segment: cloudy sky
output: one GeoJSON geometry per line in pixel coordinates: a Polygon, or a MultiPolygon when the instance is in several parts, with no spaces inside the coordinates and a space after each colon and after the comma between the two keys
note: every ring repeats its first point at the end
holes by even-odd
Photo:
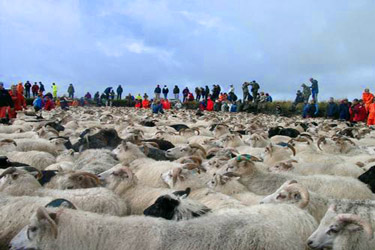
{"type": "Polygon", "coordinates": [[[171,90],[174,84],[191,88],[200,85],[220,84],[226,91],[232,83],[238,92],[243,81],[258,80],[262,89],[278,99],[292,99],[302,83],[313,77],[319,81],[322,99],[330,96],[351,98],[361,95],[363,88],[369,87],[375,91],[375,0],[240,0],[128,0],[0,0],[0,79],[6,86],[19,81],[42,81],[49,89],[52,82],[56,82],[61,92],[65,92],[69,83],[73,83],[79,96],[87,92],[102,91],[108,86],[124,85],[125,93],[152,92],[156,83],[169,85],[171,90]]]}

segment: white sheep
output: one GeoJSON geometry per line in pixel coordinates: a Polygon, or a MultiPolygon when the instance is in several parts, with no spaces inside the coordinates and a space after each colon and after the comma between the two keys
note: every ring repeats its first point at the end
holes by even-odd
{"type": "Polygon", "coordinates": [[[47,152],[35,151],[22,152],[12,151],[14,152],[10,152],[6,153],[6,155],[10,161],[14,162],[18,162],[30,165],[40,170],[43,170],[49,166],[57,162],[54,156],[47,152]]]}
{"type": "Polygon", "coordinates": [[[225,213],[208,215],[192,220],[178,222],[155,218],[133,216],[122,218],[107,216],[101,216],[87,212],[72,210],[61,210],[40,208],[32,218],[28,228],[18,234],[12,241],[12,249],[28,248],[45,249],[116,249],[120,246],[130,250],[147,249],[187,249],[191,250],[206,249],[232,249],[243,250],[247,249],[284,250],[297,250],[306,249],[306,240],[316,226],[314,219],[305,212],[293,206],[283,205],[262,205],[260,211],[229,211],[225,213]]]}

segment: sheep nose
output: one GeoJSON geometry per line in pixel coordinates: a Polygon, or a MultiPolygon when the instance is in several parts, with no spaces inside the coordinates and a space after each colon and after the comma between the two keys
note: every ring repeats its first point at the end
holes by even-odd
{"type": "Polygon", "coordinates": [[[262,201],[260,201],[260,204],[264,204],[264,202],[262,201]]]}
{"type": "Polygon", "coordinates": [[[310,248],[313,243],[313,241],[312,240],[308,240],[307,244],[310,248]]]}

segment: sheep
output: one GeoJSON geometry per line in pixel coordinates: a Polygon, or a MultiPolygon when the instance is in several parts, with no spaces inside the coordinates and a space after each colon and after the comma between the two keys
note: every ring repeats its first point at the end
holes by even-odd
{"type": "Polygon", "coordinates": [[[304,175],[321,174],[339,176],[344,176],[356,178],[362,174],[363,174],[363,170],[357,166],[353,164],[338,164],[336,165],[320,163],[304,163],[298,164],[298,161],[294,160],[289,160],[287,161],[279,162],[274,165],[269,167],[268,169],[270,172],[281,173],[290,173],[300,175],[304,175]]]}
{"type": "Polygon", "coordinates": [[[224,165],[219,173],[231,176],[238,176],[240,177],[239,181],[247,187],[251,191],[260,195],[267,195],[277,190],[280,185],[289,179],[294,179],[304,185],[311,190],[318,193],[326,195],[329,197],[341,199],[345,198],[350,199],[373,199],[374,197],[370,190],[364,184],[353,178],[345,177],[321,175],[305,176],[299,176],[283,174],[271,173],[266,172],[257,167],[255,163],[250,158],[244,157],[237,157],[228,161],[227,165],[224,165]]]}
{"type": "Polygon", "coordinates": [[[268,133],[268,137],[270,138],[277,135],[282,135],[287,136],[292,138],[296,138],[300,133],[298,130],[291,128],[284,128],[281,126],[277,126],[279,127],[274,127],[269,129],[268,133]]]}
{"type": "Polygon", "coordinates": [[[67,172],[58,172],[46,183],[41,183],[45,188],[56,189],[72,189],[89,188],[96,187],[100,186],[100,181],[96,175],[86,172],[82,172],[71,171],[67,172]]]}
{"type": "Polygon", "coordinates": [[[277,145],[273,145],[271,142],[265,149],[265,153],[263,159],[265,164],[273,164],[282,161],[291,159],[290,151],[287,151],[290,149],[293,156],[297,155],[296,154],[296,150],[291,144],[287,143],[282,145],[283,146],[277,145]]]}
{"type": "Polygon", "coordinates": [[[169,220],[185,220],[194,218],[199,217],[211,211],[210,209],[200,203],[187,198],[190,192],[189,188],[184,191],[176,191],[171,194],[158,197],[156,201],[151,206],[144,210],[143,214],[146,216],[159,217],[169,220]]]}
{"type": "Polygon", "coordinates": [[[105,188],[90,188],[84,189],[62,190],[47,189],[42,187],[38,181],[30,174],[25,171],[13,168],[10,168],[3,172],[0,184],[0,192],[8,195],[19,196],[25,195],[42,197],[46,196],[58,198],[64,198],[71,201],[79,207],[80,209],[93,212],[109,214],[121,216],[128,214],[126,203],[118,196],[111,191],[105,188]]]}
{"type": "Polygon", "coordinates": [[[201,145],[195,144],[189,144],[191,145],[181,146],[180,146],[167,150],[165,154],[168,158],[173,159],[178,159],[187,156],[197,156],[202,158],[205,159],[207,155],[206,151],[201,145]]]}
{"type": "Polygon", "coordinates": [[[264,196],[254,194],[250,192],[245,186],[238,182],[237,177],[230,177],[223,175],[218,174],[214,174],[213,178],[207,183],[208,187],[213,190],[230,196],[240,201],[244,204],[249,206],[259,204],[264,197],[264,196]]]}
{"type": "Polygon", "coordinates": [[[363,216],[351,213],[347,213],[337,212],[335,207],[333,204],[327,211],[319,226],[313,234],[308,238],[307,245],[312,249],[321,249],[329,248],[335,250],[353,249],[360,250],[366,250],[373,249],[375,243],[373,230],[370,221],[374,222],[374,217],[363,217],[363,216]]]}
{"type": "Polygon", "coordinates": [[[111,168],[119,163],[116,158],[114,154],[109,150],[105,149],[87,149],[81,153],[74,163],[74,167],[73,170],[78,170],[82,171],[91,172],[95,174],[98,174],[111,168]]]}
{"type": "Polygon", "coordinates": [[[32,130],[32,128],[31,126],[27,124],[22,124],[24,125],[14,125],[8,126],[0,125],[0,133],[6,133],[6,134],[22,132],[27,132],[32,130]]]}
{"type": "Polygon", "coordinates": [[[33,215],[27,228],[19,233],[11,242],[11,249],[22,249],[26,248],[45,249],[117,249],[125,245],[127,249],[187,249],[191,250],[200,249],[251,249],[258,250],[262,249],[269,250],[275,249],[284,250],[297,250],[306,249],[305,241],[316,225],[315,221],[306,213],[299,209],[292,206],[280,206],[262,205],[262,213],[242,211],[237,213],[233,211],[220,214],[212,214],[196,219],[177,222],[156,218],[134,216],[123,218],[108,216],[100,216],[88,212],[62,209],[58,210],[41,208],[33,215]],[[276,214],[278,217],[275,221],[276,214]],[[266,215],[270,215],[271,219],[266,215]]]}
{"type": "Polygon", "coordinates": [[[59,139],[50,140],[40,139],[16,139],[15,142],[17,144],[16,149],[16,151],[20,151],[24,152],[31,151],[36,151],[47,152],[57,157],[58,153],[66,150],[65,145],[64,147],[65,140],[59,139]]]}
{"type": "MultiPolygon", "coordinates": [[[[278,190],[271,194],[263,198],[260,203],[262,204],[269,203],[280,203],[293,204],[303,209],[306,209],[318,222],[321,221],[330,205],[334,204],[340,211],[345,212],[351,212],[355,211],[356,213],[367,214],[369,210],[373,210],[375,207],[375,200],[358,200],[336,199],[331,199],[326,197],[310,191],[305,187],[299,183],[295,180],[284,182],[278,190]],[[349,209],[355,209],[352,211],[349,209]]],[[[375,213],[372,214],[375,216],[375,213]]]]}
{"type": "Polygon", "coordinates": [[[19,139],[34,139],[38,138],[38,134],[37,133],[32,131],[27,131],[29,132],[9,133],[11,134],[5,133],[1,133],[0,135],[0,139],[14,139],[12,140],[19,139]]]}
{"type": "Polygon", "coordinates": [[[249,139],[249,143],[251,147],[258,148],[265,148],[269,143],[268,139],[266,138],[262,135],[256,134],[252,134],[249,139]]]}
{"type": "Polygon", "coordinates": [[[12,151],[14,152],[10,152],[6,153],[6,155],[9,159],[11,161],[15,161],[29,165],[34,167],[40,170],[42,170],[55,163],[56,163],[56,160],[54,156],[47,152],[35,151],[22,152],[12,151]]]}
{"type": "Polygon", "coordinates": [[[0,249],[8,249],[8,245],[13,237],[16,236],[19,231],[29,223],[29,219],[33,213],[37,210],[38,207],[47,205],[54,199],[50,197],[41,197],[23,196],[17,197],[0,194],[0,211],[1,209],[0,218],[1,229],[0,232],[0,249]]]}
{"type": "Polygon", "coordinates": [[[231,197],[228,195],[213,191],[212,189],[207,188],[207,184],[210,179],[209,176],[202,174],[197,176],[197,171],[194,169],[191,170],[179,168],[175,168],[162,174],[161,179],[171,188],[180,189],[191,188],[192,190],[190,196],[191,198],[199,201],[214,211],[217,211],[228,208],[246,208],[245,204],[236,199],[231,197]]]}

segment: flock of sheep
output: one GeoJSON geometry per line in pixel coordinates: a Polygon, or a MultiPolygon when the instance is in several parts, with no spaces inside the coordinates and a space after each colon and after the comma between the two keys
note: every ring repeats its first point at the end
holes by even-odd
{"type": "Polygon", "coordinates": [[[375,249],[374,231],[375,222],[375,171],[375,152],[372,147],[375,143],[375,131],[362,125],[322,119],[303,120],[259,114],[235,113],[214,113],[196,114],[190,110],[168,111],[164,114],[154,115],[148,110],[127,108],[108,108],[77,107],[66,111],[58,109],[38,115],[30,111],[19,112],[13,125],[0,125],[0,249],[33,249],[37,250],[78,249],[161,249],[199,249],[300,250],[304,249],[365,250],[375,249]]]}

